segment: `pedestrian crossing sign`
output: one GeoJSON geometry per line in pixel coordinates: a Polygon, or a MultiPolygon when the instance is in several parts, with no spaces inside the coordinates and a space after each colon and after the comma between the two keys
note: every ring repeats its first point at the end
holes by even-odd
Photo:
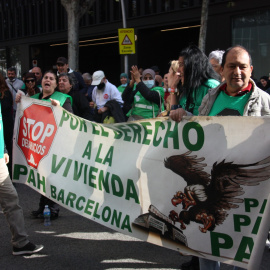
{"type": "Polygon", "coordinates": [[[119,48],[119,53],[122,54],[135,54],[135,41],[134,28],[121,28],[123,29],[118,29],[119,48]]]}

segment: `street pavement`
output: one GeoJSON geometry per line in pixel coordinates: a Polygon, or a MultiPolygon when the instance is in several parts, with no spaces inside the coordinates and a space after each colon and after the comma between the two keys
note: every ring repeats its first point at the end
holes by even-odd
{"type": "MultiPolygon", "coordinates": [[[[181,269],[180,265],[185,262],[190,260],[190,256],[181,256],[178,252],[147,243],[125,235],[118,233],[83,217],[69,211],[64,208],[60,207],[60,217],[56,220],[52,220],[52,225],[47,227],[43,225],[43,220],[39,219],[32,219],[30,215],[31,211],[37,209],[40,195],[29,187],[21,184],[16,184],[16,188],[19,195],[20,203],[24,211],[26,227],[28,232],[30,241],[36,244],[43,244],[45,247],[41,252],[30,256],[13,256],[11,252],[11,246],[10,241],[11,235],[7,223],[0,208],[0,270],[19,270],[68,269],[78,269],[82,270],[87,269],[138,269],[181,269]]],[[[270,270],[270,252],[265,247],[262,263],[256,270],[270,270]]],[[[232,266],[221,264],[221,270],[233,270],[232,266]]]]}

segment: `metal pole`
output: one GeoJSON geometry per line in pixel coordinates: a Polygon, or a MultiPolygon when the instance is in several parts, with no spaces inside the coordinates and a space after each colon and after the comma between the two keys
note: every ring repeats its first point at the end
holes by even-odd
{"type": "MultiPolygon", "coordinates": [[[[122,17],[123,19],[123,28],[127,28],[126,23],[126,16],[125,11],[124,0],[121,0],[122,17]]],[[[125,73],[128,74],[128,55],[124,55],[124,65],[125,73]]]]}

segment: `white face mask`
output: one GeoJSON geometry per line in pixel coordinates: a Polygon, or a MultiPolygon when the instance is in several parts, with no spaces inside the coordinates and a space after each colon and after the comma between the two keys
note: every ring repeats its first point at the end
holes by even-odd
{"type": "Polygon", "coordinates": [[[154,80],[146,80],[142,82],[145,84],[150,90],[154,85],[154,80]]]}

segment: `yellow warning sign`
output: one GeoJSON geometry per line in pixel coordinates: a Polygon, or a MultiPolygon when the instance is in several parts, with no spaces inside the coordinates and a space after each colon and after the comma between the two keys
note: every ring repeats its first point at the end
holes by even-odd
{"type": "Polygon", "coordinates": [[[118,29],[119,47],[119,53],[122,54],[135,54],[135,41],[134,28],[121,28],[123,29],[118,29]]]}

